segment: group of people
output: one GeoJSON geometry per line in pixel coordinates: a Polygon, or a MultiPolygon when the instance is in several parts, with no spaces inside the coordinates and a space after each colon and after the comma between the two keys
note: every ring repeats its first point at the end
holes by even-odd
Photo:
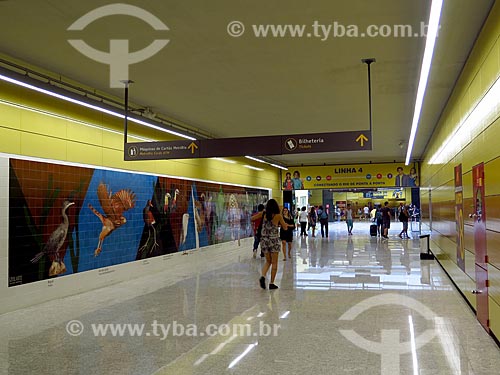
{"type": "MultiPolygon", "coordinates": [[[[307,236],[306,230],[309,223],[312,233],[315,238],[315,227],[317,222],[321,222],[321,233],[323,237],[328,237],[328,213],[321,205],[316,209],[313,205],[308,212],[305,206],[298,210],[296,215],[292,215],[286,206],[281,209],[276,200],[270,198],[265,207],[262,203],[258,207],[258,211],[250,218],[254,226],[254,234],[253,257],[256,258],[258,246],[261,245],[261,257],[265,257],[265,262],[259,282],[262,289],[279,289],[274,280],[277,274],[279,253],[283,251],[283,260],[291,259],[293,232],[296,227],[295,219],[297,218],[301,228],[300,236],[307,236]],[[266,279],[269,269],[271,269],[270,283],[266,286],[266,279]]],[[[387,239],[394,211],[389,207],[389,203],[385,202],[383,208],[379,205],[373,208],[370,213],[370,218],[377,226],[378,236],[387,239]]],[[[396,211],[399,219],[403,224],[403,228],[399,234],[400,238],[410,238],[408,234],[408,222],[411,216],[409,206],[402,204],[396,211]]],[[[348,235],[352,235],[353,225],[353,211],[350,203],[346,205],[345,213],[348,235]]]]}
{"type": "Polygon", "coordinates": [[[390,227],[393,215],[393,211],[397,216],[398,220],[402,223],[402,229],[398,236],[401,238],[410,238],[408,234],[408,223],[410,219],[411,215],[410,210],[410,206],[400,203],[400,206],[394,211],[389,207],[389,203],[385,202],[383,207],[379,206],[375,206],[370,213],[370,218],[372,222],[377,225],[377,236],[380,236],[384,238],[388,238],[388,231],[390,227]]]}
{"type": "Polygon", "coordinates": [[[295,215],[297,222],[297,230],[300,225],[300,236],[308,236],[307,231],[312,230],[312,237],[315,237],[316,225],[320,222],[320,228],[322,237],[328,237],[328,213],[326,209],[325,210],[321,204],[318,208],[311,206],[309,210],[304,206],[299,210],[298,208],[295,215]]]}
{"type": "Polygon", "coordinates": [[[283,260],[291,259],[292,253],[293,232],[296,227],[295,219],[297,218],[301,229],[301,235],[307,236],[306,228],[308,224],[312,230],[312,236],[315,237],[315,231],[316,223],[319,221],[321,225],[321,233],[323,237],[328,237],[328,213],[321,205],[317,209],[313,205],[308,213],[305,206],[298,210],[296,215],[292,215],[289,209],[285,206],[281,211],[276,200],[270,198],[265,207],[261,203],[258,207],[258,212],[253,215],[251,219],[254,225],[254,231],[253,258],[256,258],[259,243],[261,247],[261,257],[265,257],[266,261],[262,270],[262,275],[259,281],[261,287],[266,290],[266,275],[271,267],[271,276],[269,285],[269,289],[276,289],[279,287],[274,283],[277,271],[277,265],[280,251],[283,251],[283,260]]]}

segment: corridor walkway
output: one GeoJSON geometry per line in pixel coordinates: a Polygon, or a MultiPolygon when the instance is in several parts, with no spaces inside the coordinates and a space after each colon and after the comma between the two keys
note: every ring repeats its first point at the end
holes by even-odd
{"type": "Polygon", "coordinates": [[[295,237],[293,258],[284,262],[280,254],[277,282],[280,289],[273,291],[259,289],[258,279],[263,259],[252,259],[251,241],[224,254],[218,254],[216,249],[195,252],[186,257],[186,268],[172,269],[98,290],[47,303],[0,316],[0,374],[227,374],[416,374],[463,374],[492,375],[500,372],[500,349],[478,323],[472,311],[435,261],[419,261],[420,241],[416,239],[403,240],[396,236],[400,229],[395,223],[388,240],[368,236],[368,222],[355,222],[353,235],[349,237],[344,223],[330,223],[330,238],[295,237]]]}

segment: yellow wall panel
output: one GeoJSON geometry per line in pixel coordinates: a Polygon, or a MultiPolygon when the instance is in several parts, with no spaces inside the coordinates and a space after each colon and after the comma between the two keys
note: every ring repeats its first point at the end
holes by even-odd
{"type": "Polygon", "coordinates": [[[67,121],[53,117],[41,115],[41,114],[29,111],[23,111],[21,114],[21,125],[20,130],[37,134],[42,134],[53,137],[62,138],[66,138],[66,127],[67,121]]]}
{"type": "Polygon", "coordinates": [[[500,44],[500,40],[497,40],[495,44],[490,52],[486,58],[483,64],[482,68],[480,72],[481,76],[481,81],[483,90],[485,90],[492,85],[497,78],[500,70],[500,61],[499,54],[500,44]]]}
{"type": "Polygon", "coordinates": [[[119,150],[121,150],[123,155],[124,139],[124,138],[122,134],[114,133],[106,131],[102,131],[102,146],[108,148],[119,150]]]}
{"type": "Polygon", "coordinates": [[[95,128],[67,121],[67,138],[70,140],[74,140],[83,143],[92,144],[100,147],[102,146],[103,130],[98,128],[95,128]]]}
{"type": "MultiPolygon", "coordinates": [[[[500,138],[500,105],[496,107],[496,115],[480,124],[474,129],[468,126],[469,133],[461,140],[453,139],[450,144],[455,145],[456,155],[446,154],[447,160],[441,160],[441,164],[429,165],[430,159],[483,97],[500,74],[500,3],[496,2],[486,23],[472,51],[438,123],[433,136],[424,154],[421,168],[422,186],[427,186],[431,188],[432,204],[433,242],[439,247],[440,261],[459,288],[474,307],[476,302],[471,290],[475,289],[475,254],[473,221],[466,216],[473,212],[472,185],[472,167],[481,162],[485,162],[485,182],[487,226],[487,243],[489,259],[490,299],[490,319],[497,335],[500,335],[500,174],[500,149],[498,145],[500,138]],[[456,231],[454,217],[454,167],[462,162],[465,225],[464,230],[464,245],[466,249],[465,262],[465,273],[456,265],[456,231]]],[[[422,193],[422,217],[429,214],[429,201],[427,193],[422,193]]]]}
{"type": "MultiPolygon", "coordinates": [[[[487,232],[487,252],[489,259],[489,264],[493,265],[500,269],[500,233],[495,231],[489,230],[487,232]]],[[[499,301],[500,304],[500,298],[499,301]]]]}
{"type": "MultiPolygon", "coordinates": [[[[475,254],[474,237],[474,229],[472,224],[470,225],[464,225],[464,248],[469,251],[473,254],[475,254]]],[[[464,213],[466,212],[464,209],[464,213]]]]}
{"type": "Polygon", "coordinates": [[[28,156],[52,159],[61,160],[66,160],[67,153],[66,152],[66,142],[63,140],[50,137],[27,133],[21,133],[21,154],[28,156]]]}
{"type": "MultiPolygon", "coordinates": [[[[471,253],[471,252],[466,250],[465,253],[465,272],[471,280],[471,282],[475,283],[476,279],[475,272],[475,254],[471,253]]],[[[473,288],[468,290],[470,293],[473,289],[473,288]]]]}
{"type": "MultiPolygon", "coordinates": [[[[130,164],[127,165],[123,158],[123,153],[113,149],[103,148],[102,151],[102,166],[113,168],[122,169],[126,169],[130,170],[130,164]]],[[[140,168],[138,164],[137,167],[132,170],[138,170],[139,172],[140,168]]]]}
{"type": "Polygon", "coordinates": [[[487,196],[494,195],[500,195],[500,157],[491,161],[485,165],[485,193],[487,196]]]}
{"type": "Polygon", "coordinates": [[[0,152],[7,153],[19,154],[21,151],[21,134],[19,131],[6,128],[0,128],[0,152]]]}
{"type": "Polygon", "coordinates": [[[499,304],[496,303],[496,300],[492,300],[490,297],[489,302],[489,309],[490,329],[491,331],[497,338],[500,337],[500,308],[499,304]]]}
{"type": "Polygon", "coordinates": [[[1,113],[0,122],[0,127],[4,127],[16,129],[19,129],[21,125],[20,119],[20,115],[21,109],[10,106],[0,102],[0,109],[1,113]]]}
{"type": "Polygon", "coordinates": [[[5,81],[0,81],[0,99],[1,99],[15,103],[20,103],[21,101],[21,94],[24,90],[21,87],[15,86],[5,81]]]}
{"type": "Polygon", "coordinates": [[[500,269],[493,267],[488,267],[488,277],[490,281],[490,286],[488,291],[489,297],[489,310],[490,328],[496,336],[496,337],[500,337],[500,269]]]}
{"type": "Polygon", "coordinates": [[[76,142],[68,142],[67,147],[67,161],[78,163],[82,163],[82,160],[85,160],[85,164],[88,164],[97,166],[101,166],[103,161],[102,148],[98,146],[85,144],[76,142]]]}
{"type": "Polygon", "coordinates": [[[445,182],[453,179],[453,167],[458,164],[454,160],[461,160],[462,164],[462,170],[464,174],[472,170],[473,166],[481,162],[487,162],[492,160],[499,156],[499,148],[491,146],[491,141],[500,139],[500,118],[493,123],[461,151],[459,155],[445,165],[440,165],[436,172],[436,167],[422,162],[422,176],[425,178],[424,187],[429,183],[428,179],[432,178],[432,185],[441,185],[445,182]]]}
{"type": "MultiPolygon", "coordinates": [[[[164,170],[166,169],[164,168],[158,168],[158,164],[154,161],[145,161],[143,165],[141,162],[141,165],[140,170],[148,173],[161,174],[162,172],[159,172],[163,170],[163,175],[164,174],[165,174],[164,170]]],[[[131,167],[129,166],[134,166],[134,164],[128,164],[129,168],[131,167]]],[[[163,161],[163,165],[165,165],[166,161],[163,161]]]]}
{"type": "MultiPolygon", "coordinates": [[[[465,121],[471,110],[469,96],[469,91],[467,90],[465,94],[460,98],[458,109],[457,107],[458,113],[457,112],[458,116],[459,123],[465,121]]],[[[449,122],[449,127],[446,131],[447,135],[451,133],[452,129],[456,126],[456,123],[451,124],[453,123],[449,122]]]]}
{"type": "MultiPolygon", "coordinates": [[[[468,198],[472,198],[473,194],[472,177],[472,171],[470,170],[463,174],[462,178],[463,190],[463,195],[464,199],[468,198]]],[[[465,210],[465,206],[464,204],[464,208],[465,210]]]]}
{"type": "Polygon", "coordinates": [[[486,92],[486,88],[483,88],[483,86],[481,82],[481,74],[477,74],[472,81],[469,87],[468,98],[469,101],[468,106],[469,110],[475,107],[482,98],[486,92]]]}

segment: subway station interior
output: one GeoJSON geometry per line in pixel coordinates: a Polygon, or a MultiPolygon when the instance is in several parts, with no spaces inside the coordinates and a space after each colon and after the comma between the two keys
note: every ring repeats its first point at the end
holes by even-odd
{"type": "Polygon", "coordinates": [[[0,374],[131,374],[136,375],[253,374],[334,374],[491,375],[500,373],[500,183],[500,95],[500,0],[334,0],[216,1],[0,0],[0,374]],[[265,219],[260,223],[259,205],[265,206],[265,219]]]}

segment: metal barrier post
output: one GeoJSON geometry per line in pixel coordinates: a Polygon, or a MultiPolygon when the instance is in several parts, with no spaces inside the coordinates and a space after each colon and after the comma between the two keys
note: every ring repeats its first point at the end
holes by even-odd
{"type": "Polygon", "coordinates": [[[420,239],[425,238],[427,238],[427,252],[425,253],[420,252],[420,259],[423,260],[432,260],[435,258],[430,248],[430,234],[425,234],[427,235],[420,235],[419,237],[420,239]]]}

